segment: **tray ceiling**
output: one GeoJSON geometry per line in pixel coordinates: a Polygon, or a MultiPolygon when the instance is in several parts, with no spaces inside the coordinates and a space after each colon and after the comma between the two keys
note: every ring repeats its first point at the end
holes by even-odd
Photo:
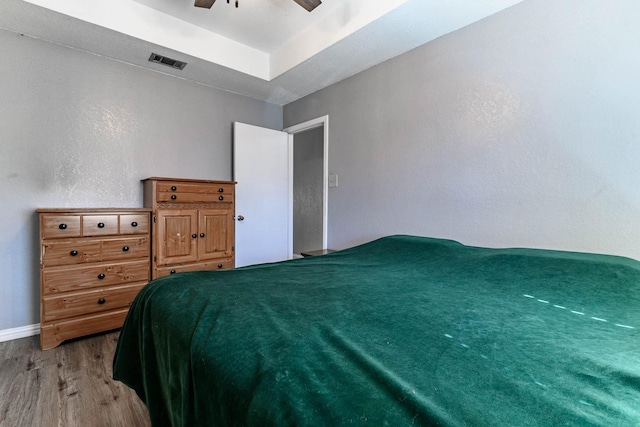
{"type": "Polygon", "coordinates": [[[324,0],[311,14],[291,0],[239,0],[239,6],[219,0],[210,9],[196,8],[191,0],[4,0],[0,3],[0,28],[67,46],[243,95],[283,105],[357,73],[445,34],[470,24],[523,0],[324,0]],[[186,62],[187,66],[181,71],[146,61],[152,52],[186,62]]]}

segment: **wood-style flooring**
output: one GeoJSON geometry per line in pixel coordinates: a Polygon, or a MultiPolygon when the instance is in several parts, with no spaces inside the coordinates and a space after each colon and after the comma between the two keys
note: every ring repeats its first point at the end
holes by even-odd
{"type": "Polygon", "coordinates": [[[39,335],[0,343],[0,427],[47,427],[51,426],[68,427],[140,427],[151,426],[147,410],[134,391],[112,378],[112,362],[119,331],[116,331],[66,342],[53,349],[43,351],[39,350],[39,335]]]}

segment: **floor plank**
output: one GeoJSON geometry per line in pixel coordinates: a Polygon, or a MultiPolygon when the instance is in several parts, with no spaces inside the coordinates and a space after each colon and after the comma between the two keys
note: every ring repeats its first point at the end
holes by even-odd
{"type": "Polygon", "coordinates": [[[66,342],[52,350],[40,351],[37,336],[0,343],[0,427],[44,426],[85,427],[145,427],[150,426],[149,416],[145,406],[131,389],[112,378],[112,361],[118,337],[117,331],[66,342]]]}

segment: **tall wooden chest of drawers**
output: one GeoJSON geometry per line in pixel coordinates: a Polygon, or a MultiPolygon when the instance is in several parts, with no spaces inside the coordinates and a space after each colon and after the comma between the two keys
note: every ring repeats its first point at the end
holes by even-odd
{"type": "Polygon", "coordinates": [[[139,291],[150,280],[150,209],[38,209],[40,234],[41,349],[48,349],[56,346],[65,340],[121,327],[130,305],[139,291]]]}
{"type": "Polygon", "coordinates": [[[234,250],[235,240],[235,230],[234,217],[235,211],[234,182],[225,181],[198,180],[154,177],[143,180],[144,190],[144,206],[152,209],[152,279],[179,272],[198,270],[207,270],[233,268],[235,264],[234,250]]]}

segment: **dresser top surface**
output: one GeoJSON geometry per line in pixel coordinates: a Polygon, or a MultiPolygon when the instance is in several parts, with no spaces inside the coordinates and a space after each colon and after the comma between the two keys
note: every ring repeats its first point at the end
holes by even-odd
{"type": "Polygon", "coordinates": [[[150,177],[141,181],[169,181],[178,182],[201,183],[208,183],[223,184],[221,183],[230,184],[235,184],[235,181],[219,180],[212,180],[196,179],[178,178],[156,177],[150,177]]]}
{"type": "Polygon", "coordinates": [[[151,208],[38,208],[35,212],[42,213],[114,213],[145,213],[153,211],[151,208]]]}

